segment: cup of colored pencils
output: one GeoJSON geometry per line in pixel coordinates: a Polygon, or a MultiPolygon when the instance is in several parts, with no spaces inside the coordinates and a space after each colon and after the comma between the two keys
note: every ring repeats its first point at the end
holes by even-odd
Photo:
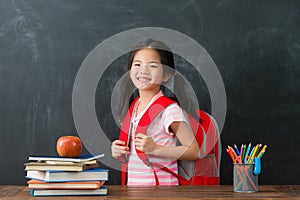
{"type": "Polygon", "coordinates": [[[239,149],[235,144],[232,148],[229,144],[226,150],[232,160],[234,165],[233,170],[233,178],[234,192],[258,192],[258,176],[261,171],[261,164],[260,160],[266,151],[267,145],[257,144],[251,148],[251,143],[248,144],[250,145],[242,144],[239,149]]]}

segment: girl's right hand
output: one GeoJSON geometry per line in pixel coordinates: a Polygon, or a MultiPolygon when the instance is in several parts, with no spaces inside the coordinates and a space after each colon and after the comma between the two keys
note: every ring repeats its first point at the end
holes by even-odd
{"type": "Polygon", "coordinates": [[[120,140],[115,140],[112,144],[111,148],[112,156],[113,157],[117,159],[120,157],[122,157],[129,154],[129,148],[130,147],[124,146],[125,144],[126,143],[120,140]]]}

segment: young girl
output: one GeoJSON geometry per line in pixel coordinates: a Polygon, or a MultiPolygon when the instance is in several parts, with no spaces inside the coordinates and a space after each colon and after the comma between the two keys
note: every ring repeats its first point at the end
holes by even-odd
{"type": "Polygon", "coordinates": [[[185,81],[173,72],[175,68],[173,55],[169,48],[160,41],[149,39],[137,45],[137,47],[130,53],[128,60],[128,69],[130,72],[127,78],[131,80],[125,80],[123,86],[123,93],[121,93],[122,101],[120,105],[120,117],[123,119],[128,109],[128,103],[134,99],[134,94],[128,94],[132,87],[137,87],[139,98],[134,107],[131,122],[131,127],[129,147],[125,146],[123,141],[119,140],[112,141],[112,157],[117,158],[127,156],[128,160],[128,172],[127,185],[156,185],[153,170],[156,172],[160,185],[178,185],[178,179],[171,174],[160,169],[145,165],[143,161],[138,158],[135,148],[147,154],[151,162],[160,163],[178,174],[177,160],[196,160],[200,155],[198,145],[186,119],[182,108],[188,112],[193,113],[194,107],[185,89],[185,81]],[[174,75],[174,95],[172,98],[184,99],[188,101],[175,103],[170,105],[165,109],[152,121],[147,130],[147,134],[134,133],[139,121],[145,112],[155,100],[166,93],[167,89],[163,85],[174,75]],[[180,145],[176,144],[178,138],[180,145]]]}

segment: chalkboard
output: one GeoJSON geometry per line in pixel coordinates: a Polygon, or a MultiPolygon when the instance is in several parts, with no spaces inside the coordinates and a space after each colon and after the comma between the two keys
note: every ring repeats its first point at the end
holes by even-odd
{"type": "MultiPolygon", "coordinates": [[[[299,83],[300,71],[300,2],[295,0],[249,1],[230,0],[218,1],[172,1],[160,0],[154,1],[114,0],[108,1],[88,0],[59,1],[17,0],[13,1],[3,0],[0,4],[0,154],[1,161],[0,170],[0,184],[26,184],[24,165],[29,155],[56,155],[55,145],[57,138],[63,135],[78,135],[72,115],[72,91],[77,72],[85,58],[97,45],[113,35],[135,28],[146,27],[162,27],[178,31],[194,39],[207,51],[217,66],[224,82],[227,98],[226,120],[221,135],[222,143],[221,184],[232,184],[232,163],[225,150],[228,144],[257,143],[268,144],[268,149],[262,160],[262,172],[259,177],[259,184],[300,184],[299,133],[300,105],[299,83]]],[[[99,81],[95,98],[97,115],[100,124],[110,140],[118,138],[118,127],[114,121],[109,107],[112,90],[117,81],[126,71],[126,54],[113,61],[99,81]]],[[[187,61],[176,55],[176,67],[190,82],[196,93],[202,109],[211,113],[211,104],[207,88],[201,76],[187,61]]],[[[117,170],[111,169],[110,181],[106,184],[120,184],[120,174],[117,170]]],[[[85,147],[82,153],[89,153],[85,147]]]]}

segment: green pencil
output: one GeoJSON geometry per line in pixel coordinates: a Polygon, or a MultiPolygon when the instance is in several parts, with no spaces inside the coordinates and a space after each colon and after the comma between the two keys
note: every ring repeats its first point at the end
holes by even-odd
{"type": "Polygon", "coordinates": [[[257,157],[257,158],[261,158],[265,152],[265,151],[267,147],[267,145],[264,145],[264,147],[262,149],[259,153],[257,157]]]}
{"type": "Polygon", "coordinates": [[[243,162],[245,157],[246,151],[246,146],[247,148],[246,144],[243,144],[244,148],[242,156],[242,160],[243,162]]]}

